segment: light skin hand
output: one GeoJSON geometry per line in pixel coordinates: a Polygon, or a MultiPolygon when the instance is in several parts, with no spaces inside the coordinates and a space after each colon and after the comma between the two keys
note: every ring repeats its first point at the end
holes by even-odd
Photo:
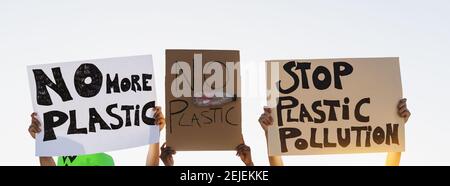
{"type": "Polygon", "coordinates": [[[259,121],[260,124],[265,133],[265,134],[267,138],[268,128],[269,126],[273,125],[273,121],[274,121],[271,115],[272,110],[269,108],[265,107],[264,110],[263,114],[261,114],[261,115],[258,121],[259,121]]]}
{"type": "MultiPolygon", "coordinates": [[[[273,119],[271,115],[272,110],[270,109],[272,108],[265,107],[264,110],[263,115],[262,113],[260,117],[258,120],[261,126],[265,133],[266,138],[266,142],[268,138],[268,128],[273,125],[274,120],[273,119]]],[[[281,157],[282,156],[268,156],[269,162],[271,166],[283,166],[283,161],[281,157]]]]}
{"type": "MultiPolygon", "coordinates": [[[[154,143],[156,144],[149,144],[146,162],[147,167],[148,166],[158,166],[159,164],[159,143],[154,143]]],[[[155,123],[159,126],[160,132],[165,126],[165,119],[163,114],[161,110],[161,107],[157,106],[154,109],[153,107],[155,123]]]]}
{"type": "Polygon", "coordinates": [[[154,116],[156,124],[159,126],[160,130],[161,131],[165,126],[165,118],[161,110],[161,107],[157,106],[152,110],[155,112],[154,116]]]}

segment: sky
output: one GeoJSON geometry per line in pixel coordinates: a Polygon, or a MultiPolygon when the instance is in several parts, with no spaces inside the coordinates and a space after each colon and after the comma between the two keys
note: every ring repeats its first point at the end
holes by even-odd
{"type": "MultiPolygon", "coordinates": [[[[243,97],[242,101],[243,115],[242,131],[246,142],[252,149],[252,157],[256,165],[268,165],[264,134],[257,121],[265,102],[265,96],[257,93],[265,92],[264,59],[379,57],[400,57],[400,64],[404,97],[408,98],[408,106],[412,113],[406,128],[406,150],[403,154],[401,165],[450,165],[450,134],[450,124],[447,118],[450,90],[448,85],[450,64],[447,56],[450,52],[450,2],[446,0],[404,0],[388,1],[350,0],[334,1],[330,0],[298,1],[281,0],[273,1],[239,0],[218,1],[196,0],[186,1],[88,0],[68,1],[48,0],[34,1],[12,0],[0,0],[0,78],[2,86],[0,93],[0,118],[0,146],[2,150],[0,165],[39,165],[34,153],[34,142],[27,132],[30,121],[29,114],[33,112],[26,69],[28,65],[113,57],[152,54],[155,67],[157,86],[158,103],[164,107],[164,88],[165,49],[227,49],[240,50],[242,68],[248,70],[242,73],[243,97]]],[[[285,165],[383,165],[386,153],[369,154],[295,156],[283,157],[285,165]]],[[[175,155],[175,165],[243,165],[234,152],[180,152],[175,155]]],[[[109,152],[114,158],[117,165],[145,165],[147,146],[109,152]]],[[[162,131],[161,142],[166,138],[162,131]]]]}

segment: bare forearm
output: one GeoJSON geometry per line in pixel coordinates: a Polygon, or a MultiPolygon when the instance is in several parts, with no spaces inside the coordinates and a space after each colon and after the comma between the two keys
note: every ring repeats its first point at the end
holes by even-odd
{"type": "Polygon", "coordinates": [[[147,158],[146,163],[147,166],[159,166],[159,143],[155,143],[157,144],[150,144],[148,150],[147,158]]]}
{"type": "MultiPolygon", "coordinates": [[[[284,166],[283,161],[281,156],[268,156],[269,162],[271,167],[272,166],[284,166]]],[[[266,144],[268,144],[268,135],[269,134],[265,133],[266,139],[266,144]]]]}
{"type": "Polygon", "coordinates": [[[281,156],[270,156],[268,157],[269,159],[270,166],[284,166],[281,156]]]}
{"type": "Polygon", "coordinates": [[[385,166],[398,166],[400,165],[401,153],[402,152],[389,152],[387,155],[386,162],[385,166]]]}
{"type": "Polygon", "coordinates": [[[56,165],[52,157],[39,157],[40,165],[43,166],[56,166],[56,165]]]}

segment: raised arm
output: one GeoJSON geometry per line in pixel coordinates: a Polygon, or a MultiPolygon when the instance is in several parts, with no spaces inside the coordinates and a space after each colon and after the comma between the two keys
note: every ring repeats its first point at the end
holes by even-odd
{"type": "MultiPolygon", "coordinates": [[[[408,120],[411,114],[407,107],[407,98],[406,100],[405,98],[400,100],[397,106],[399,116],[404,118],[405,120],[405,125],[408,120]]],[[[387,155],[386,161],[385,164],[387,166],[399,166],[400,164],[401,156],[401,152],[389,152],[387,155]]]]}
{"type": "MultiPolygon", "coordinates": [[[[268,144],[268,127],[272,125],[273,123],[273,119],[270,114],[271,114],[271,109],[269,108],[264,108],[264,113],[260,116],[259,120],[258,120],[261,126],[265,133],[266,140],[266,144],[268,144]]],[[[283,162],[281,156],[268,156],[269,162],[271,166],[283,166],[283,162]]]]}
{"type": "MultiPolygon", "coordinates": [[[[149,144],[146,162],[147,167],[148,166],[158,166],[159,164],[159,143],[154,143],[156,144],[149,144]]],[[[159,126],[161,132],[165,125],[165,120],[164,116],[161,111],[161,107],[158,106],[154,108],[154,112],[155,112],[154,116],[156,124],[159,126]]]]}
{"type": "Polygon", "coordinates": [[[235,148],[236,150],[236,156],[239,156],[243,163],[247,166],[254,166],[252,159],[251,152],[251,148],[245,144],[244,140],[242,138],[241,144],[240,144],[235,148]]]}
{"type": "MultiPolygon", "coordinates": [[[[37,133],[41,132],[41,131],[40,127],[41,125],[39,121],[36,117],[37,115],[36,113],[32,113],[31,116],[31,123],[28,129],[28,131],[33,139],[35,139],[37,133]]],[[[56,166],[54,159],[51,157],[39,157],[39,161],[41,166],[56,166]]]]}

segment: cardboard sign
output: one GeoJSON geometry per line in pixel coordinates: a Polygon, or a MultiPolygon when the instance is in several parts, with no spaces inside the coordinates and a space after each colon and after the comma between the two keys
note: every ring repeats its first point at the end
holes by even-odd
{"type": "Polygon", "coordinates": [[[240,144],[242,138],[241,129],[241,99],[239,96],[239,51],[227,50],[166,50],[166,120],[167,126],[166,131],[167,145],[179,151],[188,150],[234,150],[236,146],[240,144]]]}
{"type": "Polygon", "coordinates": [[[36,156],[52,156],[89,154],[133,147],[159,142],[159,126],[155,125],[155,121],[153,117],[156,97],[152,57],[151,55],[101,59],[62,63],[28,66],[29,81],[34,111],[38,113],[42,131],[36,136],[36,156]]]}
{"type": "Polygon", "coordinates": [[[268,99],[269,105],[272,109],[272,116],[275,124],[269,128],[269,140],[268,147],[270,155],[298,155],[321,154],[354,153],[383,152],[391,151],[396,152],[404,151],[404,119],[398,116],[397,105],[402,96],[402,90],[398,58],[369,58],[365,59],[325,59],[303,60],[279,60],[267,61],[268,73],[268,99]]]}

